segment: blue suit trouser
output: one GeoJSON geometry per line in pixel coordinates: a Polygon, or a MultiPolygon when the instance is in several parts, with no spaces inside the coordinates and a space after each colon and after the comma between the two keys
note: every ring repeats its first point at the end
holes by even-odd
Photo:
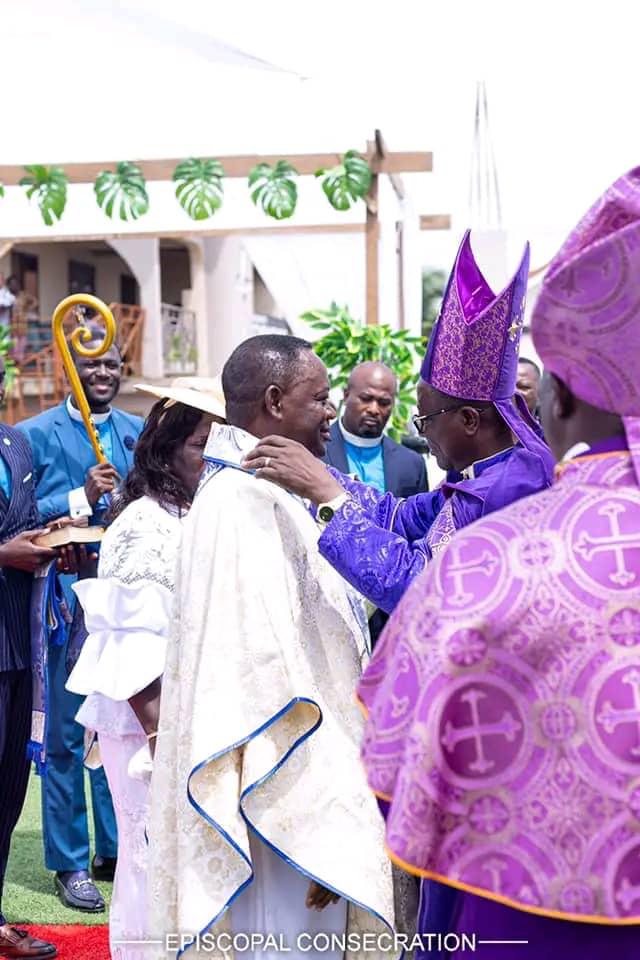
{"type": "MultiPolygon", "coordinates": [[[[82,697],[67,691],[66,644],[59,646],[49,644],[49,711],[47,741],[47,772],[42,781],[42,816],[46,867],[53,871],[75,871],[88,869],[90,856],[88,822],[83,759],[84,753],[84,728],[74,720],[83,701],[82,697]]],[[[89,772],[95,832],[96,853],[103,857],[117,857],[117,832],[112,802],[104,770],[100,769],[89,772]]]]}

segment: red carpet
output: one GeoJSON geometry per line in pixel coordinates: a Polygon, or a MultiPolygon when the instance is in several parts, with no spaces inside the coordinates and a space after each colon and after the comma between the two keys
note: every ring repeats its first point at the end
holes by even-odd
{"type": "Polygon", "coordinates": [[[110,956],[108,938],[108,924],[97,926],[69,925],[37,926],[33,925],[20,925],[20,928],[25,929],[33,936],[51,943],[57,947],[59,960],[109,960],[110,956]]]}

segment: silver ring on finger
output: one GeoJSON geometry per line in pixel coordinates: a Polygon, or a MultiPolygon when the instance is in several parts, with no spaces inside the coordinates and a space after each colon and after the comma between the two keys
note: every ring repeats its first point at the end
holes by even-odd
{"type": "Polygon", "coordinates": [[[264,460],[264,467],[265,469],[269,467],[271,460],[271,458],[267,456],[264,460]]]}

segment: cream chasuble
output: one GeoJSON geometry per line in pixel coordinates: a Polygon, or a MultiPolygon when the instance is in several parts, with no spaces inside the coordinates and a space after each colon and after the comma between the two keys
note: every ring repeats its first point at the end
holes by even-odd
{"type": "MultiPolygon", "coordinates": [[[[253,883],[252,897],[259,896],[263,853],[275,854],[301,890],[293,899],[302,932],[307,916],[316,931],[323,915],[306,909],[303,896],[310,878],[339,893],[348,906],[345,932],[388,934],[393,929],[393,899],[390,866],[384,851],[384,825],[365,778],[359,755],[363,724],[354,696],[366,652],[366,640],[344,582],[317,553],[318,529],[301,500],[236,468],[256,439],[232,427],[214,426],[206,452],[207,472],[185,524],[176,577],[176,605],[163,684],[161,718],[152,783],[152,809],[149,828],[151,932],[156,937],[236,930],[232,906],[253,883]]],[[[326,907],[327,929],[335,930],[337,906],[326,907]]],[[[398,955],[369,949],[367,958],[398,955]]],[[[289,957],[308,956],[291,943],[289,957]]],[[[344,954],[352,958],[366,953],[357,949],[344,954]]],[[[167,957],[163,942],[156,956],[167,957]]],[[[288,898],[284,883],[278,895],[288,898]]]]}

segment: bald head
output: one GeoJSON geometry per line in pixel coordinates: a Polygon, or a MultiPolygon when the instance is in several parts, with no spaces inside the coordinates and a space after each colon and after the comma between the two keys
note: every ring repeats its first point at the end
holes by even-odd
{"type": "Polygon", "coordinates": [[[355,435],[367,438],[377,437],[381,435],[392,412],[397,390],[397,378],[391,369],[382,363],[373,361],[360,364],[352,372],[345,390],[342,422],[346,430],[355,435]]]}

